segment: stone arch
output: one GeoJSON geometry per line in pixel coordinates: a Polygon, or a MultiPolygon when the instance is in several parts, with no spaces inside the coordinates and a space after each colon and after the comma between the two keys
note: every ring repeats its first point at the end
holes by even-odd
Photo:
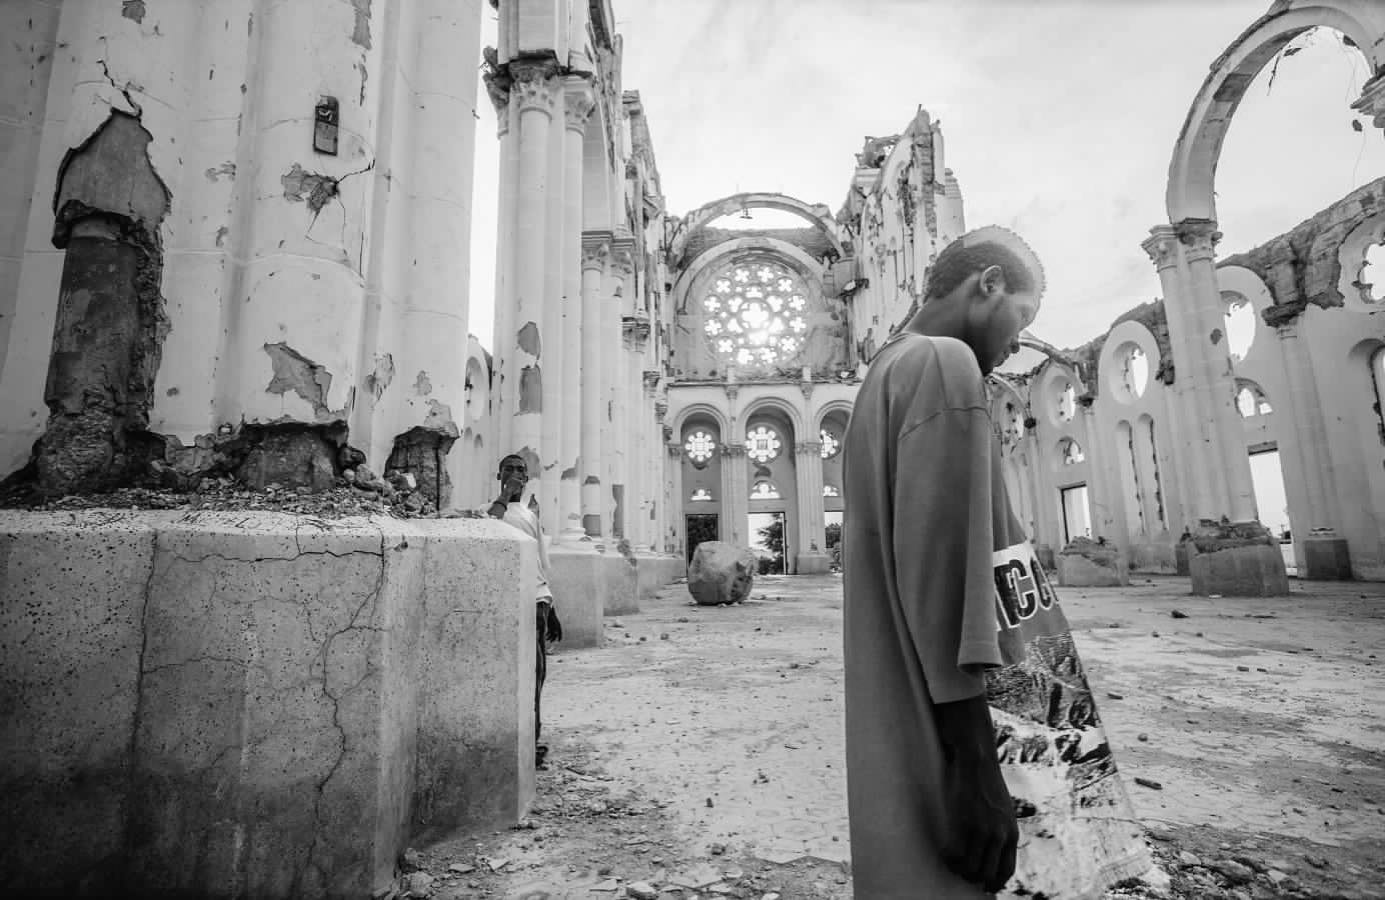
{"type": "Polygon", "coordinates": [[[723,242],[701,254],[678,274],[672,293],[673,309],[680,314],[686,311],[687,295],[702,272],[728,261],[733,257],[761,255],[770,257],[794,270],[802,277],[821,288],[823,266],[805,251],[791,243],[775,238],[753,235],[723,242]]]}
{"type": "MultiPolygon", "coordinates": [[[[793,437],[794,441],[801,441],[807,439],[801,410],[793,403],[777,396],[766,396],[756,398],[748,403],[744,411],[739,418],[747,426],[752,418],[759,412],[769,409],[779,413],[787,420],[794,432],[793,437]]],[[[744,440],[744,434],[737,435],[738,440],[744,440]]]]}
{"type": "Polygon", "coordinates": [[[1235,381],[1236,391],[1236,406],[1238,411],[1243,418],[1251,418],[1262,415],[1267,415],[1273,413],[1273,406],[1267,394],[1259,383],[1250,379],[1238,377],[1235,381]]]}
{"type": "Polygon", "coordinates": [[[1110,330],[1099,354],[1096,375],[1098,395],[1109,396],[1125,404],[1138,403],[1150,397],[1151,389],[1164,362],[1158,340],[1151,330],[1139,321],[1126,320],[1110,330]],[[1122,360],[1127,347],[1134,345],[1143,352],[1147,363],[1144,389],[1137,395],[1132,391],[1125,390],[1123,384],[1122,360]]]}
{"type": "Polygon", "coordinates": [[[1056,359],[1052,359],[1040,367],[1031,381],[1029,408],[1033,417],[1059,429],[1072,429],[1078,421],[1077,402],[1084,394],[1085,384],[1076,367],[1056,359]],[[1072,417],[1065,420],[1058,414],[1059,400],[1065,383],[1071,383],[1074,393],[1074,408],[1072,417]]]}
{"type": "Polygon", "coordinates": [[[855,404],[851,400],[843,399],[837,399],[824,404],[817,412],[814,418],[814,433],[821,430],[829,416],[839,412],[848,422],[855,404]]]}
{"type": "MultiPolygon", "coordinates": [[[[1223,142],[1238,104],[1256,75],[1292,40],[1312,27],[1327,26],[1351,38],[1376,76],[1368,83],[1358,106],[1369,105],[1367,98],[1382,101],[1373,95],[1385,88],[1381,74],[1385,69],[1385,8],[1375,0],[1278,0],[1268,12],[1238,36],[1212,66],[1190,108],[1174,148],[1166,194],[1166,206],[1170,222],[1216,221],[1214,189],[1216,169],[1223,142]]],[[[1378,115],[1375,124],[1385,126],[1378,115]]]]}
{"type": "Polygon", "coordinates": [[[715,404],[704,402],[692,402],[674,412],[670,418],[673,433],[680,436],[690,420],[703,415],[714,422],[718,430],[720,440],[726,441],[730,431],[729,419],[724,409],[715,404]]]}
{"type": "Polygon", "coordinates": [[[690,237],[707,224],[723,216],[755,208],[773,209],[797,215],[821,231],[830,241],[839,258],[847,255],[837,231],[837,225],[829,208],[821,204],[809,204],[787,195],[772,193],[738,193],[709,203],[691,212],[684,217],[671,243],[671,258],[680,258],[690,237]]]}

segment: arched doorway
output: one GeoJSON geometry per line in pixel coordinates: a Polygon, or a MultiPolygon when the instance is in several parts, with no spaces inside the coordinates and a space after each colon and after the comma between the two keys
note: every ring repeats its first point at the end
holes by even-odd
{"type": "Polygon", "coordinates": [[[797,495],[797,475],[794,449],[796,437],[792,423],[779,409],[761,406],[747,420],[745,439],[745,463],[749,469],[747,481],[749,486],[747,527],[748,543],[760,558],[760,574],[791,574],[796,571],[795,558],[799,543],[798,524],[799,499],[797,495]]]}

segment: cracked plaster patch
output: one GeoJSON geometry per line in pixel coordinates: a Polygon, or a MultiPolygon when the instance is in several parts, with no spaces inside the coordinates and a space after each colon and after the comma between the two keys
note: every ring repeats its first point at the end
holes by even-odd
{"type": "Polygon", "coordinates": [[[284,197],[291,202],[305,202],[311,212],[316,215],[332,199],[338,195],[338,179],[304,170],[299,163],[294,163],[289,172],[281,176],[280,180],[284,191],[284,197]]]}

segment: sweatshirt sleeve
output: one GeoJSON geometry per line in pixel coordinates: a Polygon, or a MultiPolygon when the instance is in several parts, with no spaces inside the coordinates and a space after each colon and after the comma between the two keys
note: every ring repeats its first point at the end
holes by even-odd
{"type": "Polygon", "coordinates": [[[895,576],[905,622],[934,703],[953,702],[985,694],[984,669],[1002,664],[998,645],[993,560],[990,417],[984,405],[948,406],[905,430],[897,440],[893,519],[895,576]]]}

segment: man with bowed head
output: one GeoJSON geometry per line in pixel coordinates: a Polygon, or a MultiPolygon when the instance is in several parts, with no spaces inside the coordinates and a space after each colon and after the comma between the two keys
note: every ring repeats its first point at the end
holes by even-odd
{"type": "Polygon", "coordinates": [[[986,670],[1016,662],[998,624],[993,556],[999,521],[1011,518],[992,429],[983,377],[1018,349],[1018,335],[1036,316],[1043,289],[1042,267],[1019,236],[996,226],[969,232],[943,249],[930,270],[924,298],[915,315],[878,350],[861,385],[844,440],[844,644],[849,812],[855,895],[859,900],[981,898],[1001,890],[1015,871],[1018,834],[1014,804],[1001,772],[987,694],[986,670]]]}

